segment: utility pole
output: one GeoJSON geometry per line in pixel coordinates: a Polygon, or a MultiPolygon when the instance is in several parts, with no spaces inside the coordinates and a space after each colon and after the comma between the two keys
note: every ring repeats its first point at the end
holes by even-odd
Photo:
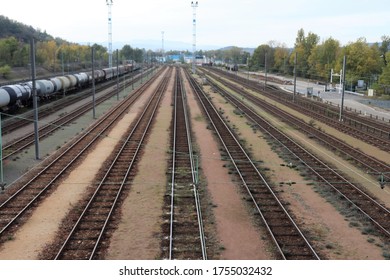
{"type": "Polygon", "coordinates": [[[264,89],[265,91],[267,84],[267,52],[265,52],[265,76],[264,89]]]}
{"type": "Polygon", "coordinates": [[[342,92],[341,101],[340,110],[339,121],[341,122],[343,119],[343,111],[344,103],[345,85],[345,81],[346,63],[346,57],[344,54],[343,63],[342,77],[339,78],[342,79],[342,83],[340,83],[342,87],[342,92]]]}
{"type": "Polygon", "coordinates": [[[198,6],[198,1],[194,2],[193,0],[191,3],[191,5],[193,9],[193,53],[192,70],[193,74],[197,73],[196,72],[195,66],[196,62],[196,54],[195,56],[196,50],[196,9],[198,6]]]}
{"type": "Polygon", "coordinates": [[[92,71],[92,92],[93,110],[93,119],[96,119],[95,100],[95,68],[94,55],[95,51],[93,46],[91,49],[92,71]]]}
{"type": "Polygon", "coordinates": [[[161,32],[162,36],[162,64],[164,64],[164,31],[161,32]]]}
{"type": "Polygon", "coordinates": [[[116,62],[117,66],[116,64],[117,68],[117,78],[116,76],[117,80],[117,99],[119,102],[119,52],[117,48],[116,52],[116,56],[117,64],[116,62]]]}
{"type": "Polygon", "coordinates": [[[297,52],[295,52],[294,63],[294,71],[293,69],[294,75],[294,85],[293,98],[293,102],[295,102],[296,88],[296,84],[297,68],[296,70],[297,66],[297,52]]]}
{"type": "Polygon", "coordinates": [[[112,19],[111,8],[113,4],[113,0],[106,0],[106,3],[108,7],[108,44],[109,62],[109,68],[113,67],[112,66],[112,19]]]}
{"type": "Polygon", "coordinates": [[[5,188],[4,176],[3,169],[3,156],[2,152],[3,148],[2,139],[2,129],[1,112],[0,113],[0,186],[1,190],[0,191],[3,192],[5,188]]]}
{"type": "Polygon", "coordinates": [[[36,160],[40,160],[39,153],[39,139],[38,118],[38,110],[37,97],[36,82],[36,78],[35,57],[35,45],[34,38],[31,38],[30,45],[31,68],[32,84],[33,109],[34,113],[34,125],[35,145],[35,154],[36,160]]]}

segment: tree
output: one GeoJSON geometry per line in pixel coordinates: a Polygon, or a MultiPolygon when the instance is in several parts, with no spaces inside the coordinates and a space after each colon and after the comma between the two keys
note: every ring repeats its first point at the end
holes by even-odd
{"type": "Polygon", "coordinates": [[[54,71],[54,65],[56,61],[55,57],[56,57],[57,46],[55,40],[50,40],[52,41],[48,41],[38,42],[36,52],[37,56],[36,58],[37,62],[41,62],[42,63],[48,68],[53,68],[54,71]]]}
{"type": "Polygon", "coordinates": [[[386,53],[389,51],[390,47],[390,36],[383,35],[381,38],[382,39],[382,43],[380,47],[379,48],[381,56],[383,60],[385,68],[387,65],[389,60],[387,58],[386,53]]]}
{"type": "MultiPolygon", "coordinates": [[[[386,94],[390,94],[390,65],[388,62],[387,64],[383,69],[382,73],[379,77],[379,84],[377,88],[378,89],[386,94]]],[[[389,50],[386,54],[386,60],[389,61],[390,61],[390,52],[389,50]]]]}
{"type": "Polygon", "coordinates": [[[372,81],[374,77],[381,73],[381,69],[382,61],[380,54],[379,48],[377,44],[371,46],[367,43],[365,38],[359,38],[356,42],[348,44],[344,49],[344,53],[347,57],[347,73],[346,71],[347,78],[352,84],[356,84],[357,80],[364,80],[368,82],[372,81]]]}
{"type": "Polygon", "coordinates": [[[297,61],[297,69],[298,75],[305,77],[308,77],[312,71],[310,71],[309,60],[310,54],[311,56],[312,51],[317,45],[320,39],[320,37],[314,33],[309,32],[306,38],[305,33],[302,28],[298,31],[293,54],[290,58],[290,64],[293,65],[294,61],[295,53],[297,53],[298,60],[297,61]]]}
{"type": "Polygon", "coordinates": [[[10,73],[11,73],[11,67],[9,65],[5,65],[1,67],[0,68],[0,73],[3,77],[4,78],[8,79],[6,78],[8,78],[10,73]]]}
{"type": "Polygon", "coordinates": [[[2,39],[0,41],[0,67],[2,63],[3,64],[13,65],[14,58],[19,46],[19,44],[16,38],[14,37],[8,37],[10,38],[2,39]]]}
{"type": "Polygon", "coordinates": [[[229,59],[229,63],[232,64],[241,64],[242,62],[241,58],[242,48],[236,47],[231,47],[230,49],[226,51],[226,57],[230,58],[229,59]]]}
{"type": "Polygon", "coordinates": [[[256,48],[252,57],[250,61],[250,68],[254,70],[266,69],[265,68],[265,59],[267,56],[267,70],[273,69],[275,64],[274,59],[274,52],[276,51],[267,44],[263,44],[256,48]]]}
{"type": "Polygon", "coordinates": [[[289,51],[286,45],[282,44],[279,44],[274,50],[274,71],[279,72],[285,74],[289,73],[288,69],[289,67],[288,61],[289,55],[289,51]]]}
{"type": "Polygon", "coordinates": [[[120,52],[120,56],[125,59],[128,60],[133,60],[133,51],[134,51],[132,47],[131,46],[126,44],[126,45],[123,46],[120,52]]]}
{"type": "Polygon", "coordinates": [[[311,52],[310,56],[308,57],[309,71],[310,76],[326,81],[330,75],[331,69],[335,69],[337,72],[339,69],[336,70],[337,62],[338,57],[340,57],[341,48],[340,46],[340,42],[332,38],[329,38],[321,44],[314,47],[311,52]]]}

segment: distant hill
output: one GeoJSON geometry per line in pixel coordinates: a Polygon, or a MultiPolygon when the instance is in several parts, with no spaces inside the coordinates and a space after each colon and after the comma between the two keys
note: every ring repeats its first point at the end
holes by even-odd
{"type": "MultiPolygon", "coordinates": [[[[245,52],[247,52],[251,54],[252,56],[255,50],[255,48],[246,48],[238,47],[240,48],[245,52]]],[[[231,50],[229,49],[236,47],[234,46],[229,46],[227,47],[221,48],[222,51],[231,50]]]]}
{"type": "Polygon", "coordinates": [[[10,19],[0,14],[0,38],[6,38],[12,36],[26,43],[29,41],[32,36],[37,40],[43,41],[54,40],[53,36],[35,29],[31,26],[26,25],[10,19]]]}

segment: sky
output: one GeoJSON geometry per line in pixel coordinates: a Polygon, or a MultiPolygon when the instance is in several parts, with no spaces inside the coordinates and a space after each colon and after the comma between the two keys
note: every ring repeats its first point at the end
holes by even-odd
{"type": "MultiPolygon", "coordinates": [[[[196,42],[197,48],[209,49],[229,46],[254,47],[273,41],[293,48],[298,29],[303,28],[306,34],[312,32],[320,36],[321,42],[331,37],[345,45],[363,36],[369,42],[380,42],[382,35],[390,35],[390,5],[388,0],[329,0],[325,1],[311,0],[241,0],[233,1],[211,0],[199,0],[196,10],[196,42]]],[[[113,42],[122,42],[137,47],[148,47],[147,42],[153,41],[155,48],[162,48],[162,40],[164,36],[164,49],[192,49],[193,35],[193,10],[190,0],[113,0],[112,11],[112,32],[113,42]]],[[[108,41],[108,8],[105,0],[0,0],[0,14],[12,19],[71,42],[96,43],[106,45],[108,41]]]]}

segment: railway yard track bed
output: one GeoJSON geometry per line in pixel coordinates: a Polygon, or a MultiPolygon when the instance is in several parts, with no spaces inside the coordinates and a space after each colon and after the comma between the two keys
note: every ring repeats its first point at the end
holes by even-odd
{"type": "Polygon", "coordinates": [[[251,152],[254,158],[262,162],[261,166],[267,173],[271,181],[273,182],[280,197],[287,205],[288,209],[292,212],[297,221],[311,237],[314,241],[316,248],[320,248],[321,255],[325,256],[330,259],[356,259],[363,254],[368,259],[378,259],[382,258],[382,250],[375,243],[381,244],[380,240],[376,241],[370,239],[371,243],[366,242],[370,237],[361,234],[361,230],[351,226],[353,219],[349,220],[339,213],[312,185],[311,181],[302,176],[299,171],[288,167],[284,160],[278,156],[272,146],[272,142],[268,138],[258,131],[254,133],[253,129],[248,124],[246,119],[234,113],[235,107],[227,104],[225,99],[219,96],[214,96],[213,101],[217,108],[221,108],[230,121],[237,129],[237,133],[241,135],[241,138],[246,139],[246,146],[251,152]],[[342,236],[349,236],[348,240],[342,236]]]}
{"type": "MultiPolygon", "coordinates": [[[[390,257],[388,244],[369,225],[356,218],[357,214],[342,200],[329,193],[299,166],[289,165],[290,156],[267,135],[257,128],[239,111],[209,86],[202,86],[221,117],[228,125],[268,183],[276,196],[315,251],[314,255],[307,249],[301,250],[303,240],[296,234],[283,232],[284,225],[290,223],[284,218],[276,218],[280,211],[261,182],[250,180],[254,174],[246,163],[240,162],[238,150],[229,147],[232,157],[237,159],[235,168],[221,144],[213,127],[209,122],[188,80],[183,79],[193,144],[198,157],[199,185],[188,185],[197,187],[202,214],[205,250],[202,256],[199,246],[201,239],[194,229],[195,212],[189,213],[188,220],[175,218],[173,224],[177,231],[173,237],[173,258],[183,259],[280,259],[280,254],[273,242],[261,216],[265,216],[276,237],[278,244],[283,244],[281,250],[287,259],[315,259],[317,254],[322,259],[385,259],[390,257]],[[253,196],[244,187],[236,168],[243,172],[242,177],[246,179],[253,196]],[[177,233],[183,233],[191,245],[187,247],[181,243],[182,237],[177,233]],[[262,215],[256,211],[256,207],[261,207],[262,215]],[[254,206],[253,200],[257,201],[258,206],[254,206]]],[[[99,216],[113,205],[102,197],[96,199],[97,211],[93,220],[81,221],[80,226],[73,226],[86,205],[93,201],[90,197],[96,188],[113,159],[112,150],[124,142],[124,134],[152,93],[150,89],[133,105],[111,131],[84,156],[77,167],[63,177],[55,190],[46,194],[38,205],[11,231],[1,236],[0,259],[118,259],[168,259],[169,229],[169,216],[173,213],[166,204],[171,200],[171,148],[174,83],[174,74],[166,82],[166,87],[145,144],[141,145],[140,156],[136,158],[134,168],[130,169],[124,187],[125,194],[119,198],[119,206],[113,210],[114,215],[108,222],[97,251],[97,255],[89,255],[86,250],[95,246],[95,238],[103,218],[99,216]],[[76,233],[69,236],[70,247],[65,240],[72,227],[76,233]]],[[[278,121],[268,113],[263,116],[272,120],[288,134],[293,134],[316,151],[325,150],[313,139],[295,131],[287,123],[278,121]]],[[[187,186],[184,182],[178,181],[175,203],[185,199],[188,208],[176,204],[174,211],[193,211],[189,201],[194,201],[192,188],[182,193],[180,189],[187,186]]],[[[118,168],[108,189],[103,186],[107,194],[114,190],[123,161],[118,160],[118,168]]],[[[353,168],[353,164],[333,155],[341,164],[337,169],[353,168]]],[[[180,168],[176,171],[181,181],[184,169],[180,168]]],[[[179,68],[171,72],[179,71],[186,77],[183,70],[179,68]]],[[[165,80],[160,74],[158,80],[165,80]]],[[[202,79],[195,75],[198,82],[202,79]]]]}

